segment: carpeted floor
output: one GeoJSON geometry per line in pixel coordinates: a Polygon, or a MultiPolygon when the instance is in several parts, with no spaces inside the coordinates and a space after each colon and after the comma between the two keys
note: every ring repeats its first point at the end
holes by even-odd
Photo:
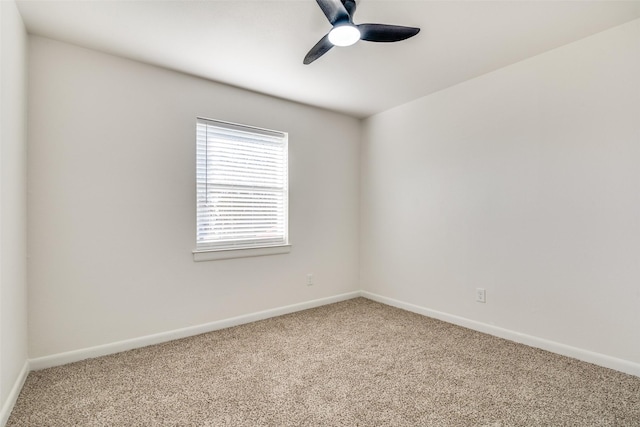
{"type": "Polygon", "coordinates": [[[408,426],[640,426],[640,378],[635,377],[441,322],[361,298],[176,341],[30,373],[7,426],[408,426]]]}

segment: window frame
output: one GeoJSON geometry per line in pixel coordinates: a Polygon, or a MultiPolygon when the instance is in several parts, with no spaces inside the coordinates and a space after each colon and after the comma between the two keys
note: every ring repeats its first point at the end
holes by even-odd
{"type": "MultiPolygon", "coordinates": [[[[289,178],[288,133],[225,121],[206,118],[198,116],[196,120],[196,216],[196,247],[192,252],[195,261],[202,261],[259,256],[288,253],[292,249],[289,240],[289,178]],[[244,133],[255,136],[256,141],[265,136],[279,139],[283,147],[284,157],[284,182],[281,187],[283,208],[276,216],[283,215],[283,239],[275,243],[267,243],[255,241],[243,244],[230,241],[228,245],[212,243],[208,246],[200,243],[200,233],[201,219],[199,210],[202,200],[200,186],[208,184],[207,171],[203,182],[199,171],[199,163],[202,157],[202,142],[198,133],[201,125],[210,126],[218,129],[223,133],[227,131],[244,133]]],[[[235,186],[239,192],[246,191],[260,191],[260,186],[252,185],[247,186],[236,182],[235,186]]],[[[205,152],[205,171],[208,166],[208,156],[205,152]]],[[[209,148],[209,141],[205,141],[205,149],[209,148]]],[[[208,200],[208,190],[205,190],[205,200],[208,200]]]]}

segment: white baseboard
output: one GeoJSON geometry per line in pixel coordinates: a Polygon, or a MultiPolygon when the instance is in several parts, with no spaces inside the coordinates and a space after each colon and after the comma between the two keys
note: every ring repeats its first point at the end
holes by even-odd
{"type": "Polygon", "coordinates": [[[28,360],[26,360],[21,370],[0,411],[0,426],[3,427],[5,426],[16,402],[28,375],[30,371],[30,365],[28,360]]]}
{"type": "Polygon", "coordinates": [[[467,328],[505,339],[573,358],[590,363],[640,377],[640,364],[575,347],[533,336],[472,320],[434,310],[386,297],[362,290],[360,296],[385,304],[467,328]]]}
{"type": "Polygon", "coordinates": [[[240,325],[329,304],[362,296],[360,290],[347,293],[300,303],[257,312],[194,326],[126,340],[42,357],[32,359],[28,362],[31,370],[38,370],[111,354],[156,344],[240,325]]]}

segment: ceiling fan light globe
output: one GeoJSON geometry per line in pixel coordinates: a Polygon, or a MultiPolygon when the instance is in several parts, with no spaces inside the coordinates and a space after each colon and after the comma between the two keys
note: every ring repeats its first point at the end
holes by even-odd
{"type": "Polygon", "coordinates": [[[353,45],[359,40],[361,36],[360,32],[356,26],[350,25],[341,25],[335,27],[330,31],[328,36],[329,40],[333,45],[342,47],[347,46],[353,45]]]}

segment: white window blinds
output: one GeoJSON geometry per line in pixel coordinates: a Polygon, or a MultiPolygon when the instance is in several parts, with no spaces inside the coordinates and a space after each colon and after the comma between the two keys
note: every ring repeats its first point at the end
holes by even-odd
{"type": "Polygon", "coordinates": [[[287,244],[288,220],[288,142],[287,133],[265,130],[236,124],[197,118],[197,250],[212,250],[250,248],[283,245],[287,244]]]}

